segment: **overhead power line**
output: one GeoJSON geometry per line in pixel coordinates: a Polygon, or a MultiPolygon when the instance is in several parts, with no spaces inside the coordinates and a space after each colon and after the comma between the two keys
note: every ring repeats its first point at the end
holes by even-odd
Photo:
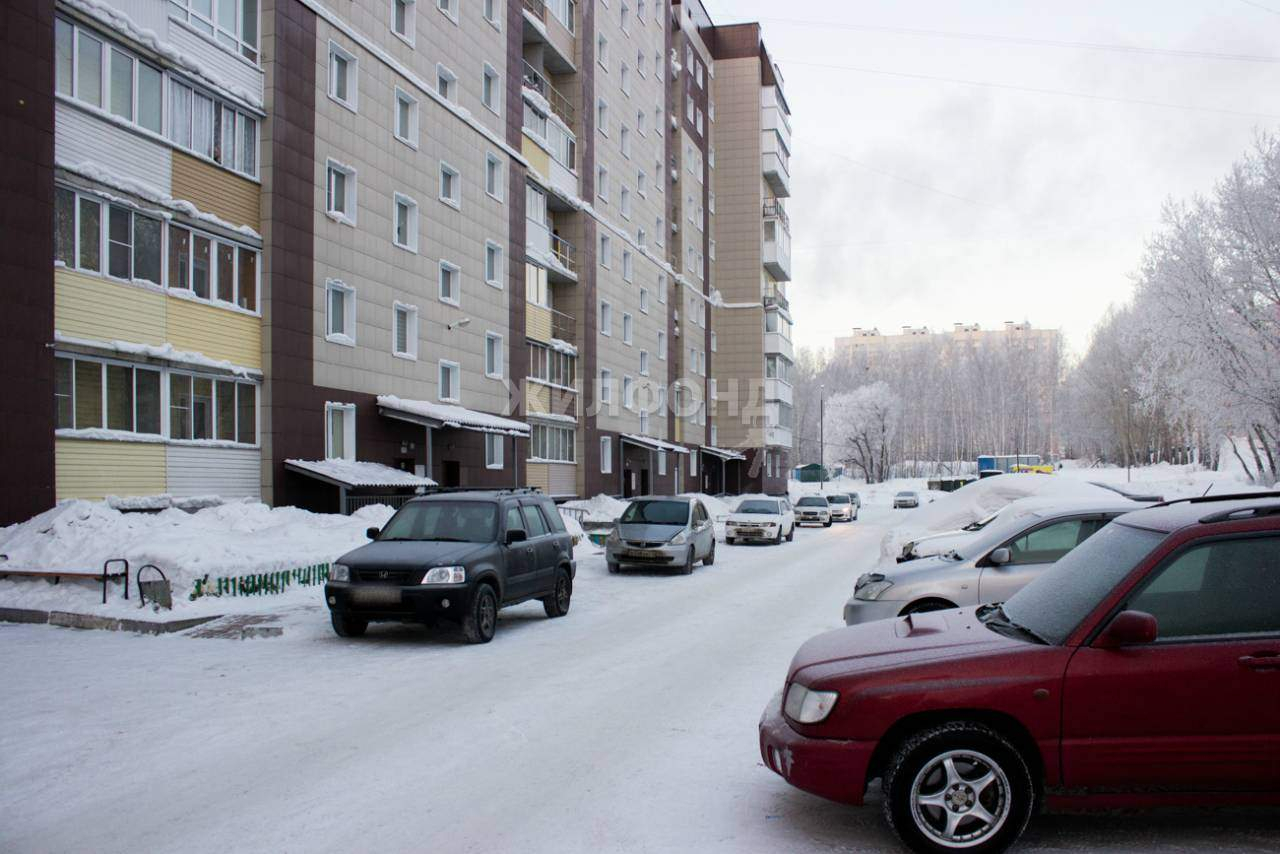
{"type": "Polygon", "coordinates": [[[1239,0],[1247,5],[1248,5],[1273,14],[1280,15],[1280,11],[1277,10],[1264,5],[1253,0],[1239,0]]]}
{"type": "MultiPolygon", "coordinates": [[[[827,29],[837,29],[912,36],[1025,45],[1069,49],[1113,52],[1178,58],[1267,63],[1280,63],[1280,56],[1226,53],[1196,50],[1170,49],[1109,43],[1101,43],[940,30],[910,28],[784,18],[761,18],[766,22],[789,24],[827,29]]],[[[1280,13],[1251,0],[1240,1],[1275,14],[1280,13]]]]}
{"type": "Polygon", "coordinates": [[[1114,96],[985,81],[979,81],[870,68],[811,62],[794,59],[781,59],[777,62],[783,65],[821,68],[858,73],[955,84],[984,88],[1063,96],[1098,101],[1129,104],[1273,120],[1280,120],[1280,115],[1218,107],[1191,105],[1119,96],[1114,96]]]}
{"type": "Polygon", "coordinates": [[[821,153],[848,161],[858,167],[891,179],[940,195],[983,208],[996,209],[991,205],[937,188],[912,179],[897,175],[860,161],[836,151],[824,148],[818,148],[821,153]]]}

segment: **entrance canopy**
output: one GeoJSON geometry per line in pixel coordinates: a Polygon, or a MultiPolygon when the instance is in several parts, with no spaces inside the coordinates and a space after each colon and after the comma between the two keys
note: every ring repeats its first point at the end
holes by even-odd
{"type": "Polygon", "coordinates": [[[392,395],[380,395],[377,399],[380,414],[437,429],[461,429],[479,432],[521,437],[529,437],[531,430],[530,426],[522,422],[454,405],[425,401],[402,399],[392,395]]]}
{"type": "Polygon", "coordinates": [[[700,447],[703,453],[726,461],[735,460],[746,460],[746,456],[739,452],[727,449],[704,445],[700,447]]]}
{"type": "Polygon", "coordinates": [[[682,446],[673,444],[656,438],[634,434],[622,434],[621,439],[627,442],[654,450],[683,454],[688,454],[689,450],[682,446]]]}
{"type": "Polygon", "coordinates": [[[284,461],[287,469],[338,487],[350,489],[365,488],[411,488],[437,485],[434,480],[376,462],[342,460],[338,459],[313,461],[291,459],[284,461]]]}

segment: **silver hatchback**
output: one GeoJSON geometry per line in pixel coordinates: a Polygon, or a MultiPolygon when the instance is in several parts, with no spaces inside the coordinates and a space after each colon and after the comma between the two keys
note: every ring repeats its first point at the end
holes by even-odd
{"type": "Polygon", "coordinates": [[[1004,601],[1120,514],[1138,510],[1149,504],[1123,500],[1115,500],[1066,502],[1053,508],[1043,508],[1006,520],[996,521],[947,554],[884,566],[859,577],[853,594],[844,605],[844,618],[847,626],[913,613],[1004,601]]]}
{"type": "Polygon", "coordinates": [[[713,522],[701,500],[687,496],[646,496],[632,501],[624,511],[606,541],[606,561],[609,572],[616,573],[625,565],[676,568],[689,575],[698,559],[705,566],[712,566],[715,558],[715,535],[713,522]]]}

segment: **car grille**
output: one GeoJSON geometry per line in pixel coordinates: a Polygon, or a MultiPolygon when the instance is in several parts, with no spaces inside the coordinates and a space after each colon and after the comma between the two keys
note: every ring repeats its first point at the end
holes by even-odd
{"type": "Polygon", "coordinates": [[[632,548],[649,549],[658,548],[666,544],[660,541],[626,541],[627,547],[632,548]]]}
{"type": "Polygon", "coordinates": [[[368,582],[399,585],[414,584],[420,581],[422,570],[414,570],[383,568],[369,568],[355,571],[356,580],[363,582],[368,582]]]}

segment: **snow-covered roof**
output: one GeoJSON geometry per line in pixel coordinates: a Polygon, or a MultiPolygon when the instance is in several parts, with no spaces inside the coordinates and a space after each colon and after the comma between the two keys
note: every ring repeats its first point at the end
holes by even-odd
{"type": "Polygon", "coordinates": [[[737,451],[704,445],[700,447],[703,452],[724,460],[745,460],[747,456],[737,451]]]}
{"type": "Polygon", "coordinates": [[[430,478],[416,475],[381,463],[332,459],[324,460],[308,460],[290,459],[285,461],[285,467],[347,487],[405,487],[433,486],[437,483],[430,478]]]}
{"type": "Polygon", "coordinates": [[[679,445],[672,444],[656,438],[641,435],[631,434],[622,434],[621,438],[630,442],[657,450],[665,451],[683,454],[689,454],[689,449],[679,445]]]}
{"type": "Polygon", "coordinates": [[[540,421],[573,424],[577,424],[577,419],[573,416],[560,413],[549,413],[533,412],[531,411],[526,413],[527,418],[540,421]]]}
{"type": "Polygon", "coordinates": [[[416,400],[405,400],[393,395],[378,395],[377,400],[378,407],[400,416],[411,416],[411,420],[430,422],[433,427],[453,428],[525,437],[531,433],[529,424],[455,405],[416,400]]]}

